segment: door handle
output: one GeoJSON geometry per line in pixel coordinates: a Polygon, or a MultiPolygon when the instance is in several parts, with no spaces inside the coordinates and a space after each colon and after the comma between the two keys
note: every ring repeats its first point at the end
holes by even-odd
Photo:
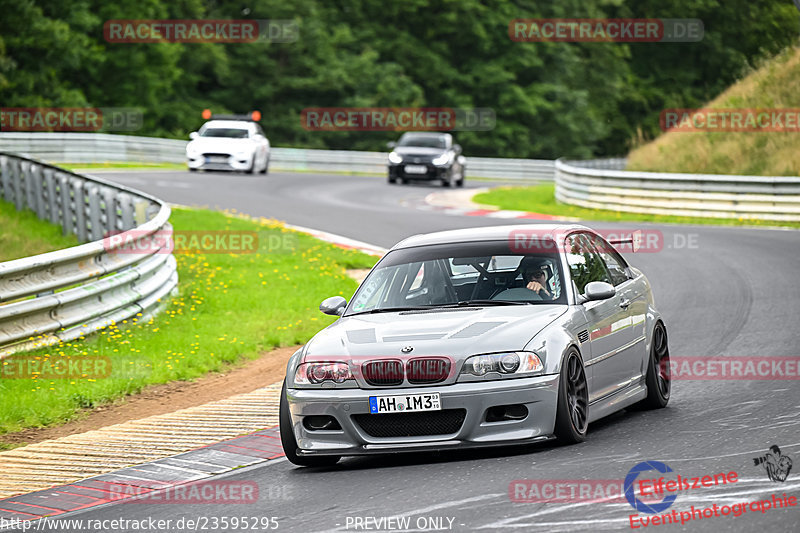
{"type": "Polygon", "coordinates": [[[619,305],[619,306],[623,308],[627,308],[630,304],[631,302],[629,299],[625,298],[624,298],[620,300],[619,305]]]}

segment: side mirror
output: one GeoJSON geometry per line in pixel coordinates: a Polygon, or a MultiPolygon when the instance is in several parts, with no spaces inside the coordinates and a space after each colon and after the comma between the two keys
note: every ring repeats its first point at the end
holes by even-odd
{"type": "Polygon", "coordinates": [[[616,293],[615,287],[606,282],[594,281],[596,282],[591,282],[586,285],[584,294],[580,298],[582,303],[589,301],[605,300],[613,297],[616,293]]]}
{"type": "Polygon", "coordinates": [[[457,154],[461,154],[462,150],[462,149],[461,145],[457,144],[455,144],[454,143],[453,148],[457,154]]]}
{"type": "Polygon", "coordinates": [[[320,305],[319,308],[322,313],[335,316],[341,316],[346,308],[347,303],[346,299],[340,296],[334,296],[324,300],[320,305]]]}
{"type": "Polygon", "coordinates": [[[397,145],[398,144],[394,141],[389,141],[391,142],[387,142],[386,146],[390,149],[394,149],[397,145]]]}
{"type": "Polygon", "coordinates": [[[195,139],[199,136],[197,132],[191,132],[189,135],[190,139],[194,140],[195,139]]]}

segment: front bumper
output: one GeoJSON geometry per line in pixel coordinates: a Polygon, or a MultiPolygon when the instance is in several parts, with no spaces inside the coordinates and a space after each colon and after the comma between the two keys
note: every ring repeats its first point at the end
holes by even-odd
{"type": "Polygon", "coordinates": [[[253,163],[254,154],[250,154],[245,158],[239,158],[232,154],[227,154],[227,158],[221,155],[216,155],[209,159],[203,153],[192,158],[187,156],[187,166],[192,169],[215,170],[244,171],[248,170],[252,167],[253,163]]]}
{"type": "Polygon", "coordinates": [[[431,163],[408,163],[409,165],[418,166],[424,166],[428,169],[424,174],[420,173],[407,173],[405,170],[406,163],[399,164],[389,164],[388,169],[389,177],[395,179],[418,180],[434,180],[445,179],[451,167],[449,166],[436,166],[431,163]]]}
{"type": "MultiPolygon", "coordinates": [[[[454,384],[441,386],[388,389],[287,389],[293,431],[298,444],[298,454],[303,456],[326,455],[363,455],[377,453],[423,451],[527,443],[550,439],[554,430],[559,378],[558,374],[527,378],[454,384]],[[354,420],[354,415],[369,414],[369,396],[417,394],[426,392],[440,392],[442,410],[465,409],[466,413],[463,424],[454,433],[419,436],[372,437],[354,420]],[[491,407],[523,404],[529,412],[524,419],[486,422],[487,412],[491,407]],[[341,430],[308,430],[303,424],[304,416],[323,415],[333,416],[341,426],[341,430]]],[[[405,413],[400,416],[414,416],[414,413],[405,413]]]]}

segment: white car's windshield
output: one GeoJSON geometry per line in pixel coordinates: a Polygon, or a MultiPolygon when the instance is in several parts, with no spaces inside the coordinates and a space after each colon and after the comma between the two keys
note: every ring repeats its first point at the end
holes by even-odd
{"type": "Polygon", "coordinates": [[[523,254],[512,251],[507,243],[493,242],[437,245],[391,251],[370,274],[358,290],[348,310],[347,315],[407,308],[482,305],[512,305],[557,303],[566,304],[563,275],[557,253],[541,253],[523,254]]]}
{"type": "Polygon", "coordinates": [[[200,132],[200,137],[212,137],[235,138],[248,138],[248,130],[237,128],[209,128],[200,132]]]}

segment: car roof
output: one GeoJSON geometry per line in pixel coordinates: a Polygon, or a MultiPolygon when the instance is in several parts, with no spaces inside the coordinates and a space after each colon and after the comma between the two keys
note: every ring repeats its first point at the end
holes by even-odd
{"type": "Polygon", "coordinates": [[[240,120],[210,120],[203,125],[203,127],[227,128],[232,129],[251,129],[253,123],[251,122],[240,120]]]}
{"type": "Polygon", "coordinates": [[[391,250],[438,244],[450,244],[468,242],[514,240],[520,238],[529,238],[551,239],[575,231],[589,231],[595,233],[590,228],[577,224],[526,224],[518,225],[493,226],[452,230],[416,235],[407,238],[396,244],[391,250]]]}

